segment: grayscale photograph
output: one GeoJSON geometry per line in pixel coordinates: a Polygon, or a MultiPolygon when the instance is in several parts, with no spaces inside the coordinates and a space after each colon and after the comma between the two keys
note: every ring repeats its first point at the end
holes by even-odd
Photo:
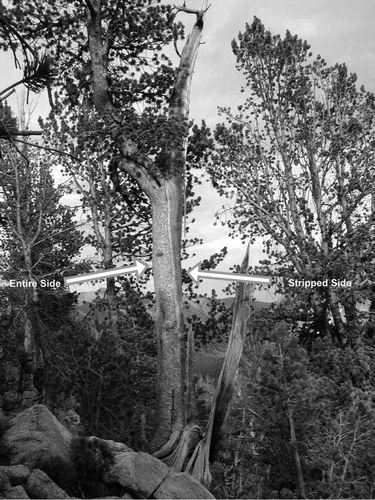
{"type": "Polygon", "coordinates": [[[180,0],[0,0],[0,499],[375,499],[375,2],[371,0],[180,0]]]}

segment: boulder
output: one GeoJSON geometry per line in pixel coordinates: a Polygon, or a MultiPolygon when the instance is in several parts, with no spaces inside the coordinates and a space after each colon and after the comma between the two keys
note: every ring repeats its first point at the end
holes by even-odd
{"type": "Polygon", "coordinates": [[[29,477],[30,473],[29,469],[23,465],[14,465],[12,466],[0,466],[0,477],[4,473],[9,480],[11,486],[17,486],[27,481],[28,477],[29,477]]]}
{"type": "Polygon", "coordinates": [[[91,436],[87,438],[92,444],[100,446],[101,444],[106,447],[107,450],[114,455],[121,452],[133,452],[133,450],[123,443],[112,441],[114,440],[107,440],[95,437],[96,436],[91,436]]]}
{"type": "Polygon", "coordinates": [[[10,488],[3,493],[5,498],[8,499],[29,499],[29,497],[26,492],[22,486],[18,485],[10,488]]]}
{"type": "Polygon", "coordinates": [[[31,470],[46,465],[58,463],[67,467],[71,467],[70,456],[70,444],[72,439],[72,435],[45,406],[38,404],[25,410],[10,421],[10,427],[4,434],[3,438],[4,442],[10,449],[10,464],[15,465],[22,464],[31,470]]]}
{"type": "Polygon", "coordinates": [[[120,452],[115,455],[113,464],[109,466],[108,470],[103,475],[103,480],[108,483],[117,483],[133,494],[138,498],[149,498],[169,474],[169,469],[164,463],[148,454],[141,452],[120,452]]]}
{"type": "Polygon", "coordinates": [[[65,491],[64,491],[51,480],[47,474],[42,471],[38,469],[34,469],[31,473],[25,486],[27,494],[32,498],[41,499],[65,499],[69,497],[65,491]]]}
{"type": "MultiPolygon", "coordinates": [[[[53,481],[66,489],[65,480],[74,481],[77,473],[71,459],[71,447],[73,436],[45,406],[37,404],[25,410],[10,421],[10,426],[4,433],[2,442],[9,450],[9,460],[11,465],[0,467],[0,497],[11,498],[65,499],[70,496],[53,481]]],[[[111,498],[198,499],[215,498],[198,481],[188,474],[172,472],[162,461],[143,452],[135,452],[122,443],[91,437],[84,440],[90,450],[94,449],[99,455],[101,466],[98,470],[98,488],[93,495],[111,498]],[[108,490],[101,496],[99,485],[108,490]]],[[[85,456],[83,449],[83,461],[85,456]]]]}
{"type": "Polygon", "coordinates": [[[0,493],[10,488],[11,486],[10,482],[8,477],[4,471],[0,471],[0,493]]]}
{"type": "Polygon", "coordinates": [[[163,482],[153,494],[153,498],[158,499],[214,499],[215,497],[198,481],[189,474],[185,473],[170,473],[163,482]]]}

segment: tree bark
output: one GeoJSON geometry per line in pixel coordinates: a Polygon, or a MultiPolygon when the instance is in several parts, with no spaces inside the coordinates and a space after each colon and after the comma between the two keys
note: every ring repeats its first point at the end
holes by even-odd
{"type": "Polygon", "coordinates": [[[185,360],[184,339],[184,324],[182,304],[181,245],[182,198],[182,179],[173,178],[164,182],[152,204],[153,230],[153,269],[156,305],[155,328],[158,345],[157,384],[157,402],[155,438],[153,444],[154,449],[158,449],[169,440],[174,431],[181,431],[184,423],[183,412],[183,397],[185,360]]]}
{"type": "MultiPolygon", "coordinates": [[[[121,110],[115,108],[110,98],[108,78],[108,41],[104,35],[101,17],[101,0],[92,0],[88,12],[88,24],[89,46],[93,79],[93,95],[95,107],[106,123],[121,157],[120,166],[137,182],[141,189],[150,199],[152,210],[153,242],[153,269],[155,286],[156,312],[155,325],[158,357],[156,425],[152,449],[161,451],[161,455],[168,455],[176,446],[182,434],[184,423],[184,414],[185,366],[186,348],[184,341],[182,297],[181,240],[185,162],[185,145],[186,135],[182,134],[166,153],[167,162],[162,171],[148,158],[140,153],[140,148],[129,136],[123,120],[121,110]]],[[[177,10],[195,14],[197,19],[190,35],[187,39],[182,53],[173,93],[169,107],[169,116],[182,128],[187,125],[189,109],[191,81],[202,34],[204,12],[178,7],[177,10]]]]}

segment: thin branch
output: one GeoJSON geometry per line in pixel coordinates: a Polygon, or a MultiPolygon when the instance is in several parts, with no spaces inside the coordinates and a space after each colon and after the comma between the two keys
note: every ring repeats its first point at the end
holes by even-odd
{"type": "MultiPolygon", "coordinates": [[[[21,130],[18,130],[14,131],[7,131],[7,135],[0,134],[0,138],[5,139],[9,138],[9,136],[15,137],[20,136],[25,136],[23,137],[32,136],[41,136],[43,132],[41,131],[33,131],[21,130]]],[[[5,96],[4,100],[6,98],[5,96]]]]}
{"type": "MultiPolygon", "coordinates": [[[[6,99],[15,92],[15,91],[14,87],[13,89],[9,91],[6,95],[0,98],[0,102],[4,101],[6,99]]],[[[0,91],[0,96],[2,96],[2,94],[6,91],[2,91],[1,93],[0,91]]]]}
{"type": "Polygon", "coordinates": [[[50,147],[46,146],[42,146],[38,144],[25,141],[21,140],[22,139],[13,138],[13,141],[19,142],[36,148],[41,149],[63,155],[67,156],[80,163],[83,161],[79,159],[73,155],[69,153],[50,147]]]}
{"type": "Polygon", "coordinates": [[[0,92],[0,96],[9,90],[13,89],[18,86],[24,83],[25,79],[23,77],[22,79],[10,85],[0,92]]]}
{"type": "Polygon", "coordinates": [[[23,54],[25,58],[27,63],[29,62],[27,51],[29,51],[35,57],[35,51],[31,45],[26,41],[25,37],[21,35],[17,29],[8,21],[2,13],[0,13],[0,23],[3,27],[6,33],[7,39],[8,37],[10,47],[13,53],[16,68],[20,68],[21,66],[18,60],[16,53],[16,48],[14,45],[11,35],[19,41],[21,45],[23,54]]]}

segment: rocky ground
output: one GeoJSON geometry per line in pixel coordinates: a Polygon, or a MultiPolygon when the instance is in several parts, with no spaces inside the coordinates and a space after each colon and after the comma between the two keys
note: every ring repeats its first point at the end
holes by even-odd
{"type": "Polygon", "coordinates": [[[145,453],[135,452],[123,444],[94,437],[80,438],[78,452],[81,468],[77,470],[77,465],[72,454],[72,447],[74,443],[77,455],[77,442],[71,433],[45,406],[38,404],[24,411],[11,420],[0,441],[0,454],[5,465],[0,466],[0,498],[15,499],[44,499],[87,498],[84,494],[71,497],[66,490],[79,490],[82,478],[82,471],[95,471],[95,487],[98,493],[97,498],[207,499],[214,498],[204,487],[189,474],[174,472],[159,460],[145,453]],[[85,458],[89,463],[81,464],[85,458]],[[69,488],[64,488],[64,484],[69,484],[69,488]]]}

